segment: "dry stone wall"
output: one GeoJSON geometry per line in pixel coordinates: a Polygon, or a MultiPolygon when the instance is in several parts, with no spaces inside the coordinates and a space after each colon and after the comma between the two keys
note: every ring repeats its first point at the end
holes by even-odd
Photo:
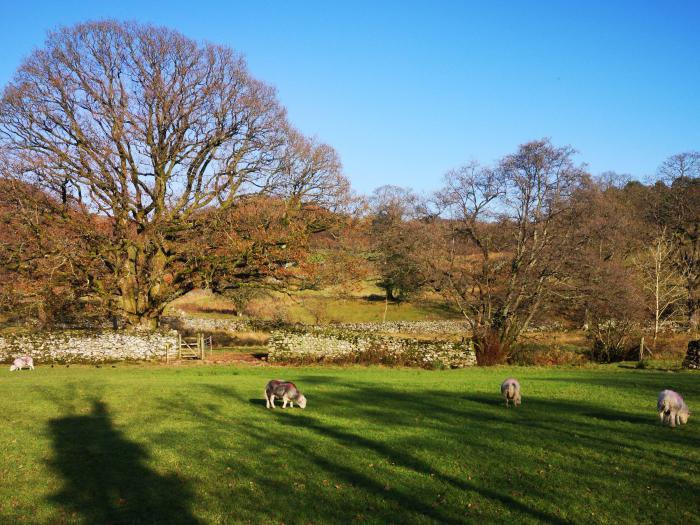
{"type": "MultiPolygon", "coordinates": [[[[309,331],[318,329],[323,331],[329,327],[336,329],[363,332],[394,334],[436,334],[449,335],[466,333],[469,328],[465,320],[438,320],[436,321],[399,321],[356,323],[339,323],[326,326],[316,325],[288,325],[292,328],[302,326],[309,331]]],[[[177,329],[206,332],[211,331],[239,331],[268,330],[273,331],[284,327],[274,321],[196,318],[183,315],[174,315],[161,318],[161,324],[177,329]]]]}
{"type": "Polygon", "coordinates": [[[419,334],[444,335],[463,334],[469,330],[468,322],[461,320],[436,320],[432,321],[390,321],[382,323],[345,323],[332,326],[341,329],[362,332],[397,334],[419,334]]]}
{"type": "Polygon", "coordinates": [[[268,343],[268,361],[275,363],[310,364],[316,363],[337,364],[354,363],[394,365],[427,368],[462,368],[476,365],[476,357],[473,346],[466,342],[434,341],[424,341],[411,338],[401,338],[377,335],[373,333],[336,329],[316,330],[306,332],[298,330],[292,331],[281,331],[273,333],[268,343]]]}
{"type": "Polygon", "coordinates": [[[251,323],[245,320],[219,319],[199,318],[195,317],[177,316],[166,316],[161,319],[161,326],[165,326],[180,330],[196,332],[239,331],[249,331],[254,328],[251,323]]]}
{"type": "Polygon", "coordinates": [[[0,337],[0,361],[9,362],[19,355],[28,355],[34,358],[36,364],[49,363],[99,363],[104,362],[158,360],[165,359],[166,351],[172,352],[177,349],[178,337],[176,331],[164,331],[141,333],[129,333],[117,331],[107,332],[92,332],[62,331],[60,332],[38,332],[30,334],[5,335],[0,337]]]}

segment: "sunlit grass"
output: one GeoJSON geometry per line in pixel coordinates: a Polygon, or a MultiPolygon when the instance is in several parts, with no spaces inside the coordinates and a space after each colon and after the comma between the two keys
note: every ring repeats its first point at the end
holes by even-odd
{"type": "Polygon", "coordinates": [[[500,368],[445,371],[397,370],[379,368],[242,368],[206,366],[174,367],[120,365],[103,367],[39,368],[33,372],[5,373],[0,381],[0,406],[5,422],[0,428],[0,523],[48,523],[535,523],[692,523],[700,513],[700,423],[692,415],[689,425],[675,429],[659,427],[655,410],[656,393],[665,387],[680,391],[692,409],[700,405],[700,375],[604,366],[579,369],[500,368]],[[266,380],[280,377],[294,380],[310,400],[307,409],[266,411],[261,394],[266,380]],[[499,382],[513,374],[523,384],[523,406],[505,410],[498,395],[499,382]]]}

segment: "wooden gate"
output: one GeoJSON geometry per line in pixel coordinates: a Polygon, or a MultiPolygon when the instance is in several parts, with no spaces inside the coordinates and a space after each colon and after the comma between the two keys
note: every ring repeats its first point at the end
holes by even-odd
{"type": "MultiPolygon", "coordinates": [[[[177,359],[205,359],[208,350],[210,356],[211,356],[213,345],[212,336],[204,337],[203,333],[199,333],[194,337],[184,337],[178,333],[177,359]]],[[[166,350],[166,363],[169,363],[169,352],[166,350]]]]}

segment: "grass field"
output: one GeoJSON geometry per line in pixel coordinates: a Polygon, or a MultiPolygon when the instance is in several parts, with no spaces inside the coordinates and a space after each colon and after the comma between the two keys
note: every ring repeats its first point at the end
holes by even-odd
{"type": "Polygon", "coordinates": [[[9,524],[114,523],[318,523],[697,523],[700,519],[700,419],[692,415],[689,425],[675,429],[659,427],[655,410],[656,393],[667,386],[683,393],[691,409],[700,406],[700,374],[602,367],[576,369],[500,368],[445,371],[394,370],[378,368],[291,368],[199,366],[173,367],[121,365],[117,367],[46,368],[0,376],[0,408],[4,417],[0,432],[0,522],[9,524]],[[279,376],[295,380],[309,400],[307,409],[266,411],[261,397],[266,380],[279,376]],[[523,406],[505,410],[497,393],[500,381],[511,374],[519,377],[523,386],[523,406]]]}
{"type": "MultiPolygon", "coordinates": [[[[280,320],[309,324],[379,322],[383,320],[385,311],[385,303],[381,298],[382,290],[370,283],[361,283],[362,286],[350,292],[331,288],[316,291],[312,290],[297,291],[286,293],[269,291],[251,300],[245,310],[257,319],[280,320]]],[[[191,316],[216,319],[232,319],[239,320],[247,316],[238,317],[236,307],[228,298],[202,290],[196,290],[170,303],[166,312],[170,312],[174,309],[180,310],[191,316]]],[[[397,303],[389,303],[386,313],[386,321],[407,321],[453,319],[462,319],[461,315],[438,297],[433,295],[428,297],[422,296],[414,300],[397,303]]]]}

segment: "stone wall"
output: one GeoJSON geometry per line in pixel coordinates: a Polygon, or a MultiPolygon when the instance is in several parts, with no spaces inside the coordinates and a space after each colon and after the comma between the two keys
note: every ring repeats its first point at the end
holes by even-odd
{"type": "MultiPolygon", "coordinates": [[[[440,320],[436,321],[399,321],[356,323],[345,323],[326,325],[302,325],[306,331],[319,330],[325,330],[329,328],[362,332],[394,334],[436,334],[449,335],[466,333],[469,329],[466,321],[458,320],[440,320]]],[[[181,330],[206,332],[225,331],[239,332],[254,331],[274,331],[282,327],[279,322],[256,320],[213,319],[190,317],[183,315],[174,315],[161,318],[161,325],[181,330]]],[[[289,325],[290,329],[301,325],[289,325]]]]}
{"type": "Polygon", "coordinates": [[[331,326],[347,330],[365,332],[395,334],[429,334],[433,335],[437,334],[444,335],[465,334],[469,329],[468,323],[463,320],[435,320],[431,321],[389,321],[382,323],[378,322],[374,323],[370,322],[364,323],[344,323],[331,326]]]}
{"type": "Polygon", "coordinates": [[[177,330],[195,332],[209,332],[226,331],[241,332],[255,330],[251,323],[245,320],[214,319],[180,316],[165,316],[160,319],[161,326],[169,327],[177,330]]]}
{"type": "Polygon", "coordinates": [[[700,340],[689,341],[687,351],[685,358],[683,362],[683,367],[691,369],[700,369],[700,340]]]}
{"type": "Polygon", "coordinates": [[[166,351],[176,352],[178,343],[177,333],[173,331],[163,331],[143,333],[127,333],[119,331],[90,332],[80,331],[59,331],[57,332],[37,332],[29,334],[5,335],[0,337],[0,362],[11,362],[16,356],[27,355],[33,357],[37,365],[44,363],[95,363],[131,360],[136,361],[165,359],[166,351]]]}
{"type": "Polygon", "coordinates": [[[306,364],[322,363],[331,364],[382,364],[390,366],[403,366],[427,368],[462,368],[476,365],[476,357],[473,346],[469,344],[447,341],[421,341],[413,338],[386,336],[360,331],[342,330],[337,328],[321,330],[317,328],[309,332],[297,331],[281,331],[273,333],[268,343],[268,361],[275,363],[306,364]]]}

